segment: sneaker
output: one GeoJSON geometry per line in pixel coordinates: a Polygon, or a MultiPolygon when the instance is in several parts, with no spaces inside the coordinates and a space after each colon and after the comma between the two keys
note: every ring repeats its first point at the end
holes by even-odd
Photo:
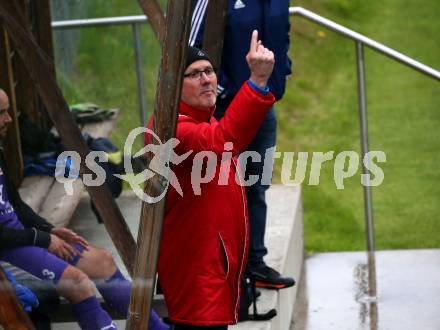
{"type": "Polygon", "coordinates": [[[282,277],[281,274],[269,266],[265,265],[263,267],[250,271],[255,280],[256,287],[270,289],[274,289],[274,290],[287,288],[295,285],[295,280],[291,277],[282,277]]]}

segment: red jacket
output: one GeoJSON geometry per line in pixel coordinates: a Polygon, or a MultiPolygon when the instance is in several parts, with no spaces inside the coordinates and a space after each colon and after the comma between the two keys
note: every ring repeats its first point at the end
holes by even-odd
{"type": "MultiPolygon", "coordinates": [[[[236,324],[240,293],[240,282],[247,261],[248,241],[248,227],[245,188],[236,183],[237,163],[237,155],[250,143],[275,100],[272,94],[264,96],[254,91],[246,82],[228,109],[223,119],[218,122],[212,115],[213,111],[207,112],[192,108],[181,102],[176,137],[180,142],[174,150],[179,155],[193,149],[192,154],[180,164],[171,166],[171,170],[176,174],[183,192],[183,198],[171,185],[168,192],[165,210],[165,219],[161,243],[158,269],[160,281],[171,321],[182,324],[201,326],[236,324]],[[191,184],[191,174],[194,158],[199,151],[212,151],[218,156],[212,181],[202,183],[199,194],[195,193],[191,184]],[[225,142],[233,142],[233,158],[222,160],[225,142]],[[223,173],[230,176],[219,185],[220,168],[223,164],[223,173]]],[[[206,174],[207,168],[205,159],[202,173],[206,174]]]]}

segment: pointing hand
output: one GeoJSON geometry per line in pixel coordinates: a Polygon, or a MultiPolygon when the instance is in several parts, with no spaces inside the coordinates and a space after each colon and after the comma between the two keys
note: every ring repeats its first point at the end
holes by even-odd
{"type": "Polygon", "coordinates": [[[265,88],[268,80],[272,72],[275,61],[273,52],[263,46],[261,40],[258,40],[258,31],[254,30],[252,34],[249,51],[246,57],[247,62],[251,73],[250,80],[256,85],[261,88],[265,88]]]}

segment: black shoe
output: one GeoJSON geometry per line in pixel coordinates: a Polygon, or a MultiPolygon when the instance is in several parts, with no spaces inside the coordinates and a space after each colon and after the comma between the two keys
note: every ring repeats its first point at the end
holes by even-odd
{"type": "Polygon", "coordinates": [[[266,266],[250,271],[255,280],[256,287],[270,289],[274,289],[274,290],[287,288],[295,285],[295,280],[290,277],[282,277],[281,274],[269,266],[265,265],[266,266]]]}

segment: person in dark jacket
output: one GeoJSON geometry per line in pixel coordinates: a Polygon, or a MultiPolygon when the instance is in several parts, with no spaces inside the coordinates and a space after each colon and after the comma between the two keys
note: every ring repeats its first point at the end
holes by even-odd
{"type": "MultiPolygon", "coordinates": [[[[176,134],[177,142],[174,152],[178,155],[188,155],[186,159],[170,167],[182,190],[171,186],[168,192],[165,208],[165,218],[158,265],[159,280],[163,291],[170,319],[175,325],[175,330],[212,328],[219,330],[237,322],[240,299],[241,282],[246,264],[248,247],[248,230],[246,197],[237,160],[238,155],[252,139],[275,100],[267,87],[267,81],[272,71],[274,60],[273,53],[258,42],[258,33],[254,30],[246,60],[250,68],[250,78],[245,82],[223,118],[219,122],[213,116],[216,99],[217,78],[208,55],[200,49],[189,47],[185,68],[176,134]],[[198,171],[210,179],[197,181],[198,171]],[[211,160],[207,164],[205,156],[211,160]]],[[[149,133],[144,139],[148,147],[154,135],[149,133]]],[[[150,119],[149,128],[155,124],[150,119]]]]}
{"type": "MultiPolygon", "coordinates": [[[[216,111],[214,115],[218,120],[223,117],[229,105],[242,85],[249,78],[249,70],[245,60],[248,39],[254,29],[258,30],[260,39],[265,46],[272,50],[275,56],[275,64],[273,72],[268,81],[268,86],[278,102],[285,92],[286,77],[291,74],[291,62],[288,56],[290,23],[289,22],[289,0],[229,0],[227,12],[221,66],[219,70],[219,83],[217,89],[218,94],[216,111]]],[[[255,162],[248,160],[246,166],[245,179],[255,176],[260,177],[255,184],[246,187],[249,213],[250,233],[250,245],[248,265],[248,271],[254,276],[257,286],[272,289],[281,289],[295,285],[294,278],[281,276],[277,271],[266,265],[263,259],[267,252],[264,242],[267,207],[264,194],[271,184],[272,174],[272,163],[274,148],[276,141],[276,122],[275,111],[273,106],[268,113],[259,130],[250,144],[245,149],[249,151],[256,151],[260,154],[262,162],[255,162]],[[271,163],[265,164],[267,158],[271,163]]],[[[202,47],[203,36],[208,0],[193,0],[193,10],[192,25],[189,42],[191,46],[202,47]]]]}
{"type": "MultiPolygon", "coordinates": [[[[35,213],[27,204],[23,202],[17,190],[11,181],[3,152],[0,149],[0,260],[5,261],[43,280],[50,280],[54,283],[59,294],[63,296],[73,304],[74,314],[81,328],[86,330],[107,329],[116,329],[108,313],[102,309],[95,295],[93,281],[103,297],[114,310],[123,316],[127,314],[131,288],[131,282],[126,279],[117,267],[110,253],[105,250],[91,246],[86,240],[67,228],[56,228],[35,213]]],[[[13,121],[8,113],[9,105],[9,99],[5,92],[0,89],[0,141],[6,136],[8,125],[13,121]]],[[[150,329],[169,329],[160,320],[156,314],[152,313],[152,319],[150,323],[150,329]]]]}

